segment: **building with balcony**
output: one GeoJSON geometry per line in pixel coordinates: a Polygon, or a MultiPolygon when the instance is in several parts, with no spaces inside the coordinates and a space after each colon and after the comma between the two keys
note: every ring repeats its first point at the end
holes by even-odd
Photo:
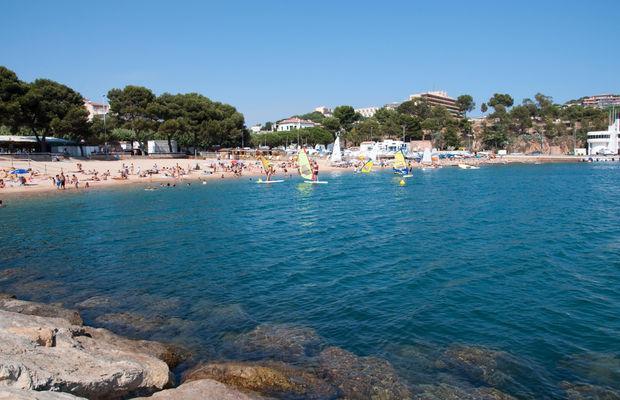
{"type": "Polygon", "coordinates": [[[295,117],[293,118],[286,119],[278,122],[276,130],[279,131],[292,131],[290,130],[309,128],[314,127],[319,125],[312,121],[303,119],[295,117]]]}
{"type": "Polygon", "coordinates": [[[355,112],[360,114],[361,115],[366,118],[369,118],[375,115],[375,114],[379,109],[379,107],[376,107],[373,106],[369,107],[359,108],[355,109],[355,112]]]}
{"type": "Polygon", "coordinates": [[[433,91],[429,92],[409,95],[409,101],[414,101],[417,99],[422,99],[426,100],[429,105],[434,106],[442,106],[446,108],[453,116],[459,118],[463,116],[462,112],[460,111],[454,98],[448,96],[447,92],[443,91],[433,91]]]}
{"type": "Polygon", "coordinates": [[[84,106],[88,112],[88,121],[92,121],[93,117],[99,115],[104,115],[109,113],[110,108],[108,104],[94,102],[88,99],[84,99],[84,106]]]}
{"type": "Polygon", "coordinates": [[[600,95],[595,95],[584,98],[581,100],[581,104],[586,107],[606,108],[612,106],[620,106],[620,95],[608,94],[602,94],[600,95]]]}

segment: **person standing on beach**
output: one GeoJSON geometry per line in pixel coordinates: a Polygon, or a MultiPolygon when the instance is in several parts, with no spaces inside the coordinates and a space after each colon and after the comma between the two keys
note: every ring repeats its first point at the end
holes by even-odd
{"type": "Polygon", "coordinates": [[[66,188],[66,177],[65,177],[63,172],[61,172],[60,177],[60,185],[63,190],[66,188]]]}

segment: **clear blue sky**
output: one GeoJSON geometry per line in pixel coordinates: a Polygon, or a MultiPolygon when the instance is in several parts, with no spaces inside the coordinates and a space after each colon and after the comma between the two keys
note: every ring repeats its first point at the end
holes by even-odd
{"type": "Polygon", "coordinates": [[[278,119],[312,110],[315,106],[347,104],[360,107],[404,100],[411,93],[430,90],[446,90],[451,95],[472,94],[478,105],[495,92],[509,92],[519,101],[540,91],[559,101],[602,92],[620,92],[618,0],[424,1],[194,1],[40,1],[2,0],[0,7],[0,63],[14,70],[24,80],[46,77],[69,85],[87,97],[97,101],[111,88],[132,84],[148,86],[156,93],[196,91],[218,101],[231,103],[246,115],[246,124],[278,119]]]}

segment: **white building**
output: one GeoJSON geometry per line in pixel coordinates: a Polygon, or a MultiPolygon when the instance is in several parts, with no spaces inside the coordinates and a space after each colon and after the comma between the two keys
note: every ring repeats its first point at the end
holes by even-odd
{"type": "Polygon", "coordinates": [[[283,120],[277,123],[277,131],[289,131],[297,129],[309,128],[314,127],[318,125],[312,121],[302,119],[295,117],[296,118],[291,118],[283,120]]]}
{"type": "Polygon", "coordinates": [[[619,145],[618,147],[620,132],[620,117],[613,124],[609,126],[607,131],[598,131],[588,132],[587,137],[587,145],[588,155],[595,155],[599,154],[608,155],[614,154],[615,155],[619,154],[619,145]]]}
{"type": "Polygon", "coordinates": [[[325,106],[319,106],[321,107],[317,107],[313,110],[316,112],[318,112],[324,115],[325,116],[332,116],[332,112],[333,113],[331,109],[325,106]]]}
{"type": "Polygon", "coordinates": [[[104,115],[109,113],[110,108],[108,104],[94,102],[84,98],[84,106],[88,112],[88,121],[92,121],[93,117],[97,115],[104,115]]]}
{"type": "Polygon", "coordinates": [[[254,125],[249,128],[251,133],[259,133],[261,131],[262,127],[262,125],[261,124],[257,124],[255,125],[254,125]]]}
{"type": "Polygon", "coordinates": [[[355,109],[355,112],[360,114],[361,115],[366,118],[369,118],[375,115],[375,114],[379,109],[379,107],[370,106],[372,107],[367,107],[355,109]]]}

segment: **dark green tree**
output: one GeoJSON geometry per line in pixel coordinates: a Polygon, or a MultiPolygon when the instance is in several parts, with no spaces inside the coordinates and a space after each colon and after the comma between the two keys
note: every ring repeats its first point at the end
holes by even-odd
{"type": "Polygon", "coordinates": [[[463,115],[465,115],[469,112],[473,111],[475,108],[475,103],[472,96],[470,95],[465,94],[460,96],[459,96],[456,101],[457,106],[463,115]]]}

